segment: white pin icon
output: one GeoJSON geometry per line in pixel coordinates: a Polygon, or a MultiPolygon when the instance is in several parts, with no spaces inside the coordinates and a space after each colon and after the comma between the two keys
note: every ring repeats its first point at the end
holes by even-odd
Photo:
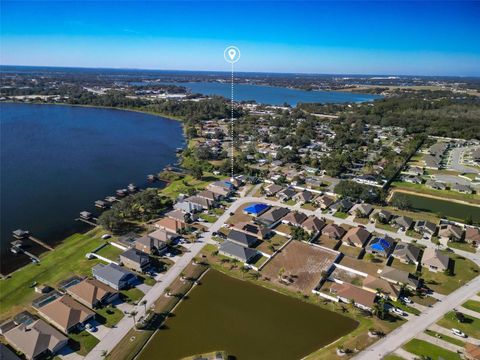
{"type": "Polygon", "coordinates": [[[224,57],[227,62],[232,63],[232,64],[237,62],[240,58],[240,50],[235,46],[229,46],[225,49],[224,53],[224,57]]]}

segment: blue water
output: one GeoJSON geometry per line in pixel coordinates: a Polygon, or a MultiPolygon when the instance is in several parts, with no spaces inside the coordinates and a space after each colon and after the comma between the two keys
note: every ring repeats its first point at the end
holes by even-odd
{"type": "Polygon", "coordinates": [[[74,220],[82,210],[92,211],[94,201],[114,194],[116,189],[126,187],[130,181],[140,186],[146,185],[146,174],[159,172],[165,165],[176,162],[175,149],[184,144],[182,129],[179,122],[151,115],[118,110],[51,105],[13,104],[0,104],[1,146],[1,192],[1,238],[2,272],[12,269],[12,261],[19,264],[26,259],[11,257],[7,246],[11,239],[11,231],[20,228],[29,230],[38,238],[53,244],[75,228],[74,220]]]}
{"type": "MultiPolygon", "coordinates": [[[[361,102],[372,101],[383,97],[379,95],[354,93],[348,92],[320,91],[307,91],[280,87],[264,86],[245,84],[234,84],[234,101],[243,101],[254,100],[258,103],[276,105],[283,105],[285,102],[294,107],[298,102],[311,103],[334,103],[361,102]]],[[[176,85],[187,87],[194,93],[199,93],[205,95],[219,95],[230,99],[231,83],[207,82],[175,82],[176,85]]]]}

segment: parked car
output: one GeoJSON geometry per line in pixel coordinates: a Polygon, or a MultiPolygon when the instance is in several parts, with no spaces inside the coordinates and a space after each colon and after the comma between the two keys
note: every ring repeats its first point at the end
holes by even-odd
{"type": "Polygon", "coordinates": [[[401,297],[400,300],[405,303],[408,304],[413,304],[413,301],[407,297],[401,297]]]}
{"type": "Polygon", "coordinates": [[[405,316],[407,314],[404,311],[396,307],[392,307],[391,310],[394,313],[401,316],[405,316]]]}
{"type": "Polygon", "coordinates": [[[451,331],[454,335],[464,338],[468,337],[467,336],[466,334],[459,330],[455,328],[452,328],[451,331]]]}
{"type": "Polygon", "coordinates": [[[111,238],[111,235],[109,234],[105,234],[100,237],[103,239],[107,239],[111,238]]]}
{"type": "Polygon", "coordinates": [[[97,330],[97,328],[93,325],[89,323],[88,322],[85,326],[85,329],[89,332],[96,332],[97,330]]]}

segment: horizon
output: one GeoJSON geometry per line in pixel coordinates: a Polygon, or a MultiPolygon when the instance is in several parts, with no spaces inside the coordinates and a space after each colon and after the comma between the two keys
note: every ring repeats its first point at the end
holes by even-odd
{"type": "MultiPolygon", "coordinates": [[[[410,77],[433,78],[461,78],[480,79],[480,75],[433,75],[411,74],[378,73],[317,73],[295,72],[254,71],[235,71],[235,75],[237,76],[245,74],[263,74],[286,75],[320,76],[337,76],[368,77],[410,77]]],[[[66,69],[93,70],[138,71],[147,72],[145,71],[164,72],[176,72],[180,73],[184,72],[191,73],[216,73],[229,75],[231,72],[227,70],[202,70],[180,69],[139,68],[115,67],[98,67],[76,66],[60,66],[38,65],[0,64],[0,67],[23,68],[37,68],[66,69]]]]}
{"type": "Polygon", "coordinates": [[[2,37],[0,63],[13,66],[38,66],[110,69],[128,69],[185,71],[229,71],[229,66],[223,59],[223,49],[232,43],[242,50],[242,60],[235,65],[236,72],[297,74],[368,75],[476,77],[480,76],[480,28],[476,23],[476,14],[480,13],[480,3],[475,1],[439,2],[326,2],[298,2],[258,3],[229,1],[207,2],[91,2],[3,1],[0,6],[3,14],[1,28],[2,37]]]}

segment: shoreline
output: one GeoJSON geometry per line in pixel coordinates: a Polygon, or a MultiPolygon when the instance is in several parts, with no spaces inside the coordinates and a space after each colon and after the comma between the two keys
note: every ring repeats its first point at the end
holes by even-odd
{"type": "MultiPolygon", "coordinates": [[[[116,107],[101,106],[77,104],[56,103],[44,102],[32,102],[10,101],[1,101],[0,103],[6,103],[28,105],[53,105],[70,106],[88,108],[92,108],[114,110],[127,111],[145,114],[164,118],[165,120],[176,121],[181,123],[183,138],[184,148],[188,148],[189,144],[186,138],[186,127],[183,119],[179,118],[165,116],[158,113],[140,110],[126,108],[116,107]]],[[[64,243],[66,239],[75,234],[86,234],[91,231],[102,227],[97,224],[96,226],[86,229],[82,232],[75,231],[70,235],[56,241],[55,240],[53,251],[54,252],[58,246],[64,243]]],[[[7,279],[15,273],[30,264],[28,261],[27,263],[7,273],[0,273],[0,279],[2,280],[7,279]]],[[[49,254],[49,251],[41,251],[38,255],[41,261],[44,254],[49,254]]],[[[166,181],[164,189],[169,185],[166,181]]],[[[5,245],[0,244],[1,246],[5,245]]]]}

